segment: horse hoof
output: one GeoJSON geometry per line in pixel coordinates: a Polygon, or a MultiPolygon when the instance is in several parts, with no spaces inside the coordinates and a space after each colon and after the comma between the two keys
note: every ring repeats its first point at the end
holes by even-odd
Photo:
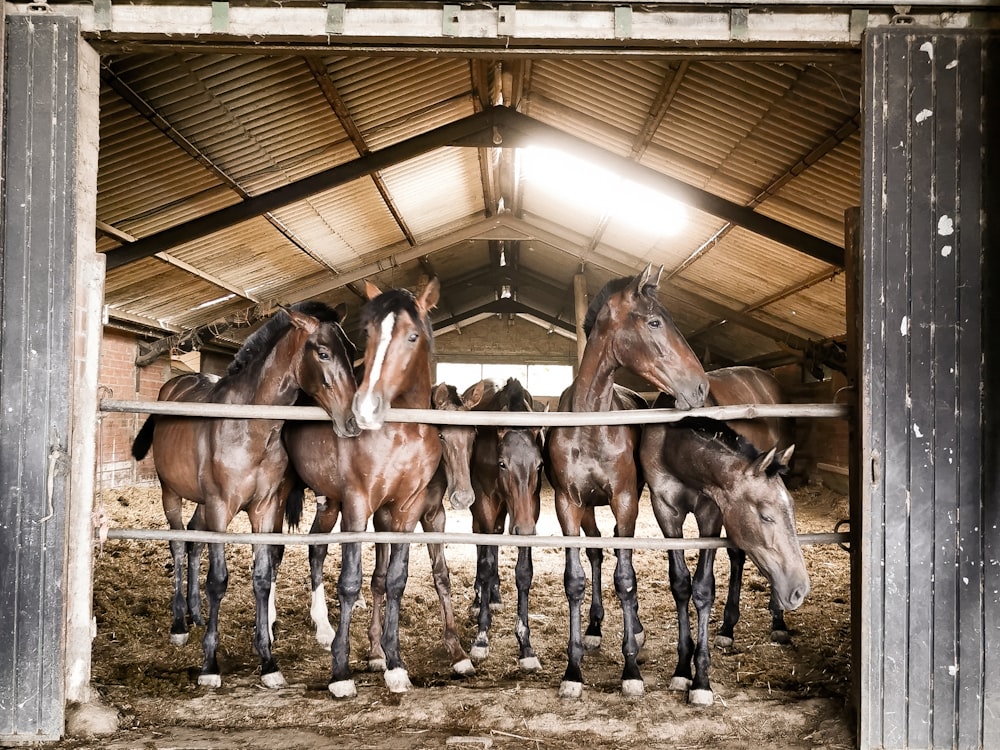
{"type": "Polygon", "coordinates": [[[522,672],[533,673],[541,670],[540,660],[535,656],[524,658],[519,659],[519,667],[522,672]]]}
{"type": "MultiPolygon", "coordinates": [[[[726,636],[717,635],[715,639],[715,643],[716,647],[726,649],[732,648],[734,643],[734,639],[726,636]]],[[[773,638],[773,632],[772,634],[772,640],[773,638]]]]}
{"type": "Polygon", "coordinates": [[[459,661],[452,665],[453,672],[461,676],[475,676],[476,671],[472,661],[468,658],[459,661]]]}
{"type": "Polygon", "coordinates": [[[772,642],[784,645],[791,643],[791,638],[790,633],[786,630],[775,630],[771,632],[771,640],[772,642]]]}
{"type": "Polygon", "coordinates": [[[475,663],[483,662],[489,655],[489,646],[479,646],[473,645],[470,651],[470,658],[475,663]]]}
{"type": "Polygon", "coordinates": [[[690,704],[702,706],[709,706],[714,704],[714,698],[712,690],[699,689],[689,691],[688,701],[690,704]]]}
{"type": "Polygon", "coordinates": [[[201,674],[198,678],[198,685],[204,687],[213,688],[217,688],[221,687],[221,675],[217,674],[201,674]]]}
{"type": "Polygon", "coordinates": [[[586,635],[583,639],[583,645],[585,650],[593,651],[600,648],[602,640],[602,636],[586,635]]]}
{"type": "Polygon", "coordinates": [[[188,641],[189,637],[189,633],[170,633],[170,643],[176,646],[181,646],[185,645],[188,641]]]}
{"type": "Polygon", "coordinates": [[[559,696],[561,699],[572,700],[576,700],[580,698],[582,694],[582,682],[573,682],[565,680],[561,682],[559,689],[559,696]]]}
{"type": "Polygon", "coordinates": [[[385,671],[384,677],[385,683],[390,692],[395,693],[404,693],[413,688],[408,676],[406,668],[398,668],[385,671]]]}
{"type": "Polygon", "coordinates": [[[387,666],[385,658],[371,658],[368,663],[369,671],[374,672],[386,672],[387,666]]]}
{"type": "Polygon", "coordinates": [[[287,686],[287,682],[280,671],[278,671],[261,675],[261,681],[264,686],[271,689],[283,688],[287,686]]]}
{"type": "Polygon", "coordinates": [[[691,685],[691,680],[683,677],[673,676],[669,685],[669,689],[673,691],[688,691],[691,685]]]}
{"type": "Polygon", "coordinates": [[[358,694],[353,679],[348,679],[332,682],[328,686],[328,690],[334,697],[339,699],[352,698],[358,694]]]}
{"type": "Polygon", "coordinates": [[[622,695],[629,698],[638,697],[642,697],[644,694],[644,682],[640,679],[627,679],[622,681],[622,695]]]}

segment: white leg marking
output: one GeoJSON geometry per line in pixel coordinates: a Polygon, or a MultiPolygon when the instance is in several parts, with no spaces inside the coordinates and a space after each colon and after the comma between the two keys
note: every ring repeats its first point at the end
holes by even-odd
{"type": "Polygon", "coordinates": [[[315,635],[317,641],[324,649],[329,650],[335,635],[335,631],[329,621],[324,585],[320,585],[312,594],[312,600],[310,610],[310,614],[316,630],[315,635]]]}
{"type": "Polygon", "coordinates": [[[274,643],[274,634],[273,627],[277,617],[276,602],[276,586],[272,581],[268,602],[268,633],[270,642],[274,643]]]}

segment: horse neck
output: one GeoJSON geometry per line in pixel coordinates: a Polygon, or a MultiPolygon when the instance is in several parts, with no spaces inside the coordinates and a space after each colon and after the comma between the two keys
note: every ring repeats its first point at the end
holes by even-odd
{"type": "Polygon", "coordinates": [[[605,342],[592,336],[587,343],[573,387],[573,395],[570,406],[571,411],[610,411],[614,405],[614,374],[620,365],[611,353],[610,342],[605,342]]]}
{"type": "Polygon", "coordinates": [[[430,363],[426,356],[420,358],[409,371],[409,386],[395,395],[390,404],[392,408],[409,408],[426,409],[431,408],[431,397],[432,387],[430,371],[430,363]]]}
{"type": "Polygon", "coordinates": [[[300,349],[295,332],[291,331],[287,335],[282,336],[262,360],[253,363],[236,374],[220,381],[220,385],[225,384],[226,401],[230,403],[241,403],[285,406],[294,404],[300,392],[299,382],[295,370],[295,358],[300,349]]]}

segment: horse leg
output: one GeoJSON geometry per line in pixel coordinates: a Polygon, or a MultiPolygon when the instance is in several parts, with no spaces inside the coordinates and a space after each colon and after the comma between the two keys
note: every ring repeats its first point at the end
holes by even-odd
{"type": "MultiPolygon", "coordinates": [[[[199,584],[201,563],[201,558],[205,544],[198,542],[187,542],[186,547],[187,577],[187,606],[189,622],[199,626],[204,624],[201,609],[201,597],[199,584]]],[[[198,505],[187,526],[188,530],[204,530],[203,506],[198,505]]]]}
{"type": "Polygon", "coordinates": [[[516,637],[519,645],[519,666],[522,671],[529,672],[535,672],[541,669],[540,662],[530,643],[530,630],[528,616],[528,597],[533,578],[533,570],[532,551],[530,547],[519,547],[515,573],[515,578],[518,596],[516,637]]]}
{"type": "Polygon", "coordinates": [[[368,660],[369,670],[375,672],[384,672],[386,668],[386,658],[381,643],[383,632],[383,614],[386,597],[386,581],[389,551],[389,545],[379,542],[375,547],[375,567],[371,580],[372,610],[368,633],[369,639],[369,651],[368,660]]]}
{"type": "MultiPolygon", "coordinates": [[[[602,640],[602,625],[605,614],[603,603],[602,567],[603,563],[603,549],[596,547],[587,547],[586,552],[591,568],[591,602],[589,612],[589,622],[583,640],[585,650],[595,650],[600,647],[602,640]]],[[[600,531],[596,523],[596,517],[592,508],[585,509],[581,524],[585,534],[589,537],[600,537],[600,531]]]]}
{"type": "Polygon", "coordinates": [[[204,661],[198,680],[199,685],[209,687],[221,687],[220,671],[216,657],[219,639],[219,613],[221,602],[228,588],[228,573],[224,543],[213,543],[209,545],[209,565],[206,583],[206,592],[209,612],[206,630],[203,640],[204,661]]]}
{"type": "Polygon", "coordinates": [[[710,658],[709,635],[709,619],[715,596],[714,562],[715,549],[704,549],[699,552],[698,563],[693,582],[692,593],[698,620],[696,645],[694,655],[695,672],[688,699],[690,703],[698,705],[712,705],[713,697],[709,678],[710,658]]]}
{"type": "Polygon", "coordinates": [[[737,548],[729,547],[727,551],[730,563],[730,573],[727,597],[724,609],[723,620],[715,640],[716,646],[724,648],[732,648],[734,641],[734,629],[740,619],[740,605],[745,558],[745,552],[737,548]]]}
{"type": "MultiPolygon", "coordinates": [[[[637,579],[632,562],[633,551],[628,548],[620,548],[615,551],[617,558],[614,576],[615,590],[621,606],[623,617],[622,653],[624,658],[622,678],[622,694],[627,697],[638,697],[644,694],[644,686],[638,666],[639,643],[636,635],[641,629],[638,619],[637,579]]],[[[636,503],[622,502],[615,514],[618,522],[615,529],[615,534],[618,538],[633,537],[638,508],[636,503]]]]}
{"type": "Polygon", "coordinates": [[[678,623],[678,639],[677,648],[678,660],[669,686],[672,691],[687,691],[692,683],[691,662],[694,650],[694,643],[692,639],[688,607],[692,592],[691,576],[684,558],[684,550],[670,550],[668,554],[669,564],[669,575],[671,590],[674,599],[678,623]]]}
{"type": "Polygon", "coordinates": [[[477,634],[474,642],[470,650],[470,656],[473,662],[477,663],[486,659],[489,654],[489,631],[492,625],[492,614],[493,610],[489,595],[485,592],[491,592],[495,580],[498,580],[498,564],[497,559],[498,547],[490,545],[477,545],[477,575],[476,580],[480,593],[477,620],[477,634]]]}
{"type": "Polygon", "coordinates": [[[287,684],[274,658],[271,645],[273,639],[272,628],[272,616],[274,582],[281,549],[275,545],[254,545],[253,586],[256,616],[254,645],[261,662],[261,681],[266,687],[273,688],[283,687],[287,684]]]}
{"type": "MultiPolygon", "coordinates": [[[[342,546],[342,561],[340,574],[338,580],[338,596],[340,608],[339,624],[331,643],[332,666],[331,679],[327,689],[337,698],[348,698],[357,696],[356,687],[352,678],[349,661],[350,651],[349,631],[352,612],[360,592],[362,575],[361,556],[361,544],[357,542],[349,543],[344,542],[342,546]]],[[[312,566],[313,555],[311,547],[310,552],[310,562],[312,566]]],[[[316,589],[314,583],[314,607],[316,589]]],[[[320,563],[320,578],[322,573],[322,568],[320,563]]]]}
{"type": "MultiPolygon", "coordinates": [[[[452,663],[452,668],[455,673],[462,676],[470,676],[475,674],[475,669],[470,658],[463,648],[457,633],[451,597],[450,573],[444,553],[444,544],[428,544],[427,549],[431,564],[432,575],[440,606],[443,630],[442,639],[452,663]]],[[[442,505],[437,505],[425,514],[421,520],[422,528],[428,532],[444,532],[446,524],[446,514],[442,505]]]]}
{"type": "Polygon", "coordinates": [[[386,655],[386,670],[384,676],[386,687],[393,693],[404,693],[412,688],[405,666],[401,658],[399,640],[399,619],[401,600],[408,574],[409,544],[391,544],[386,583],[385,625],[382,640],[383,651],[386,655]]]}
{"type": "Polygon", "coordinates": [[[791,644],[791,637],[789,629],[783,617],[783,611],[779,604],[774,600],[773,591],[769,602],[769,609],[771,613],[772,620],[771,629],[771,641],[780,644],[791,644]]]}
{"type": "Polygon", "coordinates": [[[566,556],[564,578],[564,585],[569,607],[569,618],[570,632],[567,650],[568,662],[559,690],[560,699],[577,699],[581,696],[583,679],[581,666],[584,652],[580,623],[581,608],[586,586],[586,577],[580,559],[580,551],[575,548],[566,548],[565,552],[566,556]]]}
{"type": "MultiPolygon", "coordinates": [[[[311,598],[310,615],[315,627],[315,638],[322,648],[329,651],[336,632],[330,624],[323,575],[324,564],[328,553],[328,544],[321,545],[309,545],[308,555],[310,570],[311,598]]],[[[329,501],[318,507],[309,533],[329,533],[336,523],[340,508],[329,501]]]]}
{"type": "MultiPolygon", "coordinates": [[[[189,637],[188,614],[188,605],[185,599],[184,586],[184,576],[187,547],[184,542],[174,540],[169,542],[173,566],[174,591],[171,604],[172,620],[170,635],[170,642],[175,645],[185,645],[189,637]]],[[[183,530],[183,523],[181,513],[182,498],[161,482],[162,504],[169,527],[173,530],[183,530]]],[[[197,585],[197,574],[194,583],[197,585]]]]}

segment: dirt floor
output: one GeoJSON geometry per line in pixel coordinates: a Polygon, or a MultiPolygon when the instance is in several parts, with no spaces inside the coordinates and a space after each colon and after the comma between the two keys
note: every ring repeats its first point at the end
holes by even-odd
{"type": "MultiPolygon", "coordinates": [[[[260,686],[252,644],[253,614],[248,545],[229,547],[231,586],[223,603],[220,654],[224,686],[214,690],[197,687],[202,629],[196,627],[187,646],[169,645],[171,566],[166,542],[107,541],[96,557],[93,681],[103,701],[119,711],[121,729],[110,737],[64,740],[60,748],[246,748],[309,750],[322,747],[363,748],[575,748],[585,745],[619,748],[845,749],[854,747],[852,721],[849,717],[850,619],[848,555],[835,544],[804,548],[813,588],[803,607],[788,615],[792,645],[770,643],[767,583],[748,562],[741,620],[732,649],[713,649],[711,670],[716,703],[708,708],[688,706],[684,695],[667,689],[675,662],[676,620],[664,552],[636,551],[641,616],[647,635],[643,673],[646,696],[635,700],[621,697],[620,611],[613,588],[614,555],[607,554],[604,565],[606,619],[604,645],[584,658],[584,696],[574,703],[558,699],[557,690],[565,664],[568,610],[562,585],[563,551],[536,548],[531,607],[532,640],[543,667],[539,674],[519,674],[514,633],[514,548],[500,548],[505,610],[494,619],[490,656],[471,678],[454,678],[440,640],[439,611],[423,546],[414,547],[401,620],[401,644],[414,689],[403,696],[389,694],[379,674],[366,672],[368,609],[355,614],[351,636],[358,697],[340,702],[327,693],[330,658],[315,642],[310,619],[306,547],[288,548],[279,579],[275,653],[290,687],[273,691],[260,686]]],[[[158,488],[104,489],[102,499],[113,527],[164,528],[158,488]]],[[[848,515],[847,499],[817,485],[795,491],[799,532],[827,532],[848,515]]],[[[474,549],[450,544],[447,551],[461,636],[467,649],[475,633],[468,615],[475,573],[474,549]]],[[[723,552],[716,560],[717,596],[713,619],[720,618],[728,575],[728,558],[723,552]]],[[[336,616],[335,586],[340,552],[333,548],[327,562],[327,588],[332,618],[336,616]]],[[[550,490],[545,489],[540,534],[558,534],[550,490]]],[[[645,501],[638,536],[660,536],[645,501]]],[[[448,529],[469,531],[469,514],[452,512],[448,529]]],[[[373,559],[371,545],[365,545],[365,572],[370,575],[373,559]]],[[[609,513],[601,517],[606,536],[613,526],[609,513]]],[[[248,530],[242,516],[232,530],[248,530]]],[[[305,524],[307,529],[314,504],[308,503],[305,524]]]]}

